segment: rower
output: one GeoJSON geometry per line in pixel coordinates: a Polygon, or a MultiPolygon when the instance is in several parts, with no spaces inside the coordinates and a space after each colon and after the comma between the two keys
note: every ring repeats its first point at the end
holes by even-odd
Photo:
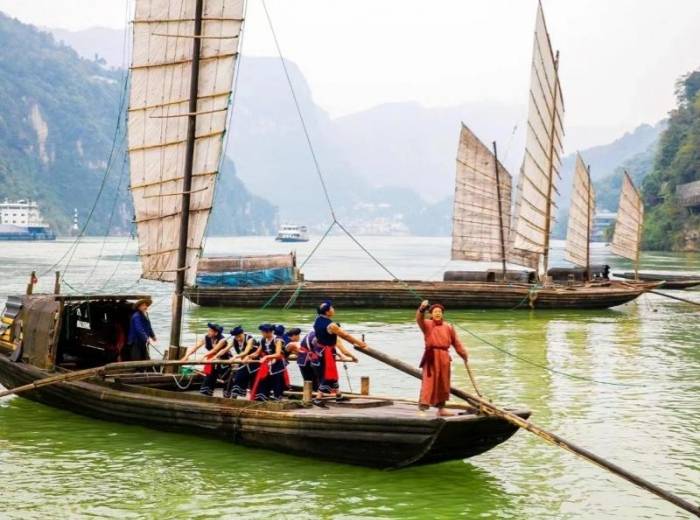
{"type": "Polygon", "coordinates": [[[315,331],[311,330],[300,342],[298,338],[301,332],[300,329],[291,329],[289,333],[291,341],[287,346],[287,351],[291,353],[295,353],[297,357],[297,364],[301,373],[303,381],[311,381],[313,392],[317,392],[319,384],[319,369],[320,359],[314,350],[318,349],[317,344],[315,331]],[[295,336],[291,334],[299,330],[299,335],[295,336]]]}
{"type": "Polygon", "coordinates": [[[424,335],[425,349],[420,365],[422,369],[422,382],[419,403],[419,408],[423,413],[431,406],[437,407],[439,416],[453,415],[445,409],[445,405],[450,395],[450,382],[451,360],[449,349],[451,345],[466,363],[468,355],[455,331],[454,326],[443,320],[444,306],[438,303],[429,307],[429,303],[426,299],[421,304],[416,312],[416,322],[424,335]],[[432,319],[426,320],[424,314],[428,309],[432,319]]]}
{"type": "MultiPolygon", "coordinates": [[[[186,361],[204,345],[207,352],[204,357],[205,360],[211,360],[219,358],[224,359],[228,359],[232,356],[227,352],[219,357],[218,354],[223,351],[227,345],[226,339],[223,335],[223,327],[214,323],[207,323],[208,329],[206,335],[193,346],[187,349],[186,353],[181,361],[186,361]]],[[[218,378],[224,372],[225,366],[207,364],[204,370],[206,376],[200,389],[200,393],[208,396],[212,396],[215,389],[218,378]]]]}
{"type": "Polygon", "coordinates": [[[157,340],[152,328],[148,313],[148,309],[153,303],[150,298],[145,298],[137,301],[134,305],[135,312],[131,315],[128,337],[127,359],[133,361],[146,360],[150,359],[148,345],[155,345],[157,340]]]}
{"type": "Polygon", "coordinates": [[[339,337],[344,339],[356,347],[363,348],[367,347],[364,341],[357,339],[342,329],[340,325],[331,319],[336,313],[331,301],[327,300],[320,304],[316,311],[318,315],[313,325],[317,343],[316,352],[320,359],[320,381],[315,404],[322,404],[323,393],[335,395],[337,401],[345,400],[340,390],[338,380],[338,373],[335,356],[337,348],[342,355],[356,362],[357,358],[338,341],[339,337]]]}
{"type": "MultiPolygon", "coordinates": [[[[254,346],[255,341],[252,335],[245,333],[243,326],[239,325],[230,330],[230,343],[220,352],[219,357],[230,352],[234,359],[240,359],[242,353],[249,347],[248,352],[252,351],[254,346]]],[[[223,398],[230,398],[234,379],[237,369],[242,367],[242,364],[237,367],[231,366],[226,375],[221,378],[226,381],[223,393],[223,398]]]]}
{"type": "Polygon", "coordinates": [[[238,397],[247,397],[260,365],[256,363],[246,363],[246,361],[250,361],[257,348],[258,343],[252,335],[245,333],[243,326],[237,326],[229,332],[233,337],[231,348],[236,351],[235,359],[239,359],[244,362],[236,368],[235,366],[224,390],[224,397],[230,397],[235,399],[238,397]]]}
{"type": "Polygon", "coordinates": [[[270,324],[263,324],[258,327],[262,334],[256,355],[260,357],[260,369],[256,377],[251,394],[252,399],[257,401],[278,400],[282,398],[287,382],[285,376],[287,363],[284,350],[285,342],[283,338],[275,335],[276,327],[270,324]]]}

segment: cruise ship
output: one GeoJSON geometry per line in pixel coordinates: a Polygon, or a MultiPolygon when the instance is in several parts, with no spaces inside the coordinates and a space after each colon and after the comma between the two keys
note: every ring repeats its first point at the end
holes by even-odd
{"type": "Polygon", "coordinates": [[[19,200],[15,202],[6,200],[0,204],[0,240],[55,240],[55,234],[47,223],[43,219],[37,202],[28,200],[19,200]]]}
{"type": "Polygon", "coordinates": [[[283,224],[279,229],[275,240],[282,242],[305,242],[309,241],[308,230],[306,226],[283,224]]]}

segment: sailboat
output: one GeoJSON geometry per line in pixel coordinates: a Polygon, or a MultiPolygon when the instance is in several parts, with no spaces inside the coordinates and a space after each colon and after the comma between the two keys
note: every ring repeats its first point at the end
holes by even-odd
{"type": "MultiPolygon", "coordinates": [[[[556,207],[554,203],[563,147],[563,98],[558,75],[559,57],[554,54],[540,3],[537,11],[532,60],[526,147],[512,213],[512,177],[498,160],[495,145],[493,152],[462,123],[457,154],[451,259],[501,263],[502,268],[477,271],[447,271],[442,281],[406,280],[306,280],[291,262],[287,267],[294,276],[284,283],[219,285],[196,284],[185,289],[186,298],[201,306],[280,307],[313,307],[330,297],[341,308],[414,308],[422,298],[440,302],[452,309],[485,308],[518,308],[595,309],[608,308],[629,302],[644,292],[646,286],[631,286],[607,280],[595,283],[558,285],[547,281],[550,235],[556,207]],[[507,270],[507,262],[521,266],[526,270],[507,270]]],[[[202,272],[202,279],[210,279],[212,273],[202,272]]]]}
{"type": "MultiPolygon", "coordinates": [[[[394,468],[465,458],[483,453],[506,440],[518,430],[513,418],[527,419],[531,412],[525,408],[511,409],[510,420],[484,414],[471,405],[452,405],[461,413],[450,417],[416,416],[417,403],[355,394],[343,402],[329,402],[322,410],[293,394],[279,402],[252,402],[198,394],[201,377],[182,378],[171,373],[141,372],[107,371],[125,347],[133,303],[148,296],[137,294],[72,295],[32,294],[33,280],[24,296],[11,299],[3,316],[0,334],[0,384],[10,389],[30,384],[23,396],[40,403],[96,418],[218,438],[245,445],[347,463],[383,468],[394,468]],[[323,440],[333,437],[333,447],[323,440]]],[[[133,28],[134,38],[128,130],[131,177],[143,277],[174,284],[169,360],[180,359],[183,288],[193,281],[220,162],[245,11],[241,0],[136,0],[133,28]]]]}
{"type": "Polygon", "coordinates": [[[692,276],[664,273],[645,273],[639,271],[642,230],[644,219],[644,211],[643,198],[633,182],[627,171],[625,171],[621,190],[617,217],[611,250],[613,254],[631,260],[634,265],[634,272],[618,272],[612,273],[617,277],[634,280],[636,282],[654,282],[661,283],[660,287],[671,289],[682,289],[694,287],[700,285],[700,276],[692,276]]]}

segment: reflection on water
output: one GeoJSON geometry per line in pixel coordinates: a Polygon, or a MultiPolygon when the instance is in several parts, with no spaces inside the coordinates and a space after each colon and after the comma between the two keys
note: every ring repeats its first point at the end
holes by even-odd
{"type": "MultiPolygon", "coordinates": [[[[28,518],[87,516],[125,518],[275,516],[294,518],[453,518],[686,518],[673,507],[522,431],[497,449],[467,461],[388,472],[349,467],[245,448],[216,441],[91,420],[15,398],[0,400],[0,473],[4,478],[0,502],[1,517],[28,518]]],[[[451,311],[448,318],[494,346],[462,332],[481,389],[498,404],[525,404],[533,410],[533,421],[686,497],[700,502],[700,429],[696,418],[700,415],[700,315],[693,307],[650,294],[633,303],[608,311],[451,311]]],[[[146,292],[155,296],[152,318],[161,339],[167,339],[170,286],[137,280],[139,268],[132,247],[119,240],[107,240],[104,258],[94,265],[103,241],[93,239],[80,248],[65,280],[76,289],[146,292]],[[95,269],[92,280],[81,279],[95,269]]],[[[353,333],[366,335],[368,343],[408,362],[417,363],[421,352],[420,338],[409,311],[340,311],[337,318],[353,333]]],[[[450,250],[448,239],[369,239],[364,239],[400,276],[408,278],[438,277],[450,250]]],[[[314,316],[312,309],[276,310],[207,309],[187,306],[185,338],[191,343],[212,319],[229,327],[240,323],[252,330],[261,322],[270,321],[308,328],[314,316]]],[[[63,253],[68,242],[28,244],[1,252],[2,295],[22,291],[36,259],[40,271],[63,253]]],[[[338,237],[332,237],[321,258],[309,262],[307,277],[379,278],[382,274],[338,237]]],[[[416,396],[419,382],[365,357],[359,365],[348,365],[353,386],[362,375],[370,375],[375,393],[416,396]]],[[[209,253],[283,251],[285,247],[266,238],[246,239],[209,239],[209,253]]],[[[642,259],[648,269],[700,271],[700,255],[652,254],[642,259]]],[[[455,364],[454,385],[470,388],[464,369],[455,364]]],[[[40,286],[51,287],[51,275],[41,277],[40,286]]],[[[684,292],[690,298],[700,299],[700,291],[684,292]]],[[[605,252],[599,248],[594,252],[602,259],[605,252]]]]}

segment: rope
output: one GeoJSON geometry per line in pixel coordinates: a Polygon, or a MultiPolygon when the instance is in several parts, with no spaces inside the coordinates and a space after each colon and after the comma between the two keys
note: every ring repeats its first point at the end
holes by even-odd
{"type": "Polygon", "coordinates": [[[262,0],[262,4],[280,61],[289,87],[306,140],[308,147],[314,163],[315,169],[322,187],[333,221],[337,221],[334,209],[325,180],[318,161],[302,111],[291,80],[277,37],[267,6],[265,0],[262,0]]]}

